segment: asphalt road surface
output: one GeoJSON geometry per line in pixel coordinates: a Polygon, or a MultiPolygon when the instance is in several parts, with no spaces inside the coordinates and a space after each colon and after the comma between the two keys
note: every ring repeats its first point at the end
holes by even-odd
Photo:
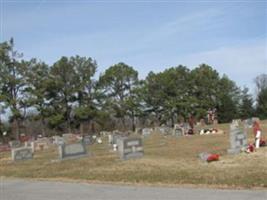
{"type": "Polygon", "coordinates": [[[172,200],[176,199],[181,200],[231,200],[267,200],[267,190],[230,190],[208,189],[175,188],[138,186],[124,186],[101,184],[73,183],[67,183],[47,181],[39,181],[23,180],[21,179],[17,180],[5,179],[1,178],[0,183],[0,199],[3,200],[172,200]]]}

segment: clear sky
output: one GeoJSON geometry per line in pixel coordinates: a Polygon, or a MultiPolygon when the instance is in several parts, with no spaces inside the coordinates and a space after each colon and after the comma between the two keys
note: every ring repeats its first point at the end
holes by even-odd
{"type": "Polygon", "coordinates": [[[7,40],[14,36],[16,48],[24,54],[24,58],[28,59],[34,57],[51,64],[62,56],[70,56],[74,55],[89,56],[96,59],[99,67],[97,72],[102,72],[108,67],[119,62],[124,62],[132,66],[138,71],[141,78],[145,78],[150,70],[158,72],[172,66],[185,65],[192,69],[202,63],[208,64],[215,68],[221,75],[225,73],[240,86],[247,86],[254,89],[253,78],[262,73],[267,73],[267,1],[179,1],[129,1],[116,1],[56,0],[34,0],[1,0],[1,41],[7,40]]]}

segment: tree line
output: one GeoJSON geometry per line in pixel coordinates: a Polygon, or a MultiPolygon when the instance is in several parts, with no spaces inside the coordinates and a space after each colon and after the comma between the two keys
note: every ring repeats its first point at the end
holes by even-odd
{"type": "Polygon", "coordinates": [[[24,60],[21,54],[15,50],[13,39],[0,44],[0,119],[7,111],[10,116],[7,124],[0,120],[1,131],[8,129],[15,138],[27,128],[36,126],[34,132],[49,135],[59,132],[71,132],[76,131],[82,133],[93,132],[97,130],[109,130],[113,129],[134,130],[139,127],[167,124],[172,126],[180,120],[186,120],[189,114],[194,115],[196,119],[206,118],[207,110],[211,108],[216,108],[219,122],[228,122],[235,118],[245,118],[256,116],[267,119],[267,74],[261,74],[255,78],[255,84],[258,89],[255,102],[247,87],[239,88],[234,81],[229,79],[226,75],[220,75],[217,71],[207,64],[202,64],[191,70],[187,66],[180,65],[170,68],[158,73],[151,71],[144,80],[138,78],[138,73],[133,67],[121,62],[109,67],[96,79],[97,63],[93,58],[76,56],[68,57],[63,56],[51,66],[34,58],[28,61],[24,60]]]}

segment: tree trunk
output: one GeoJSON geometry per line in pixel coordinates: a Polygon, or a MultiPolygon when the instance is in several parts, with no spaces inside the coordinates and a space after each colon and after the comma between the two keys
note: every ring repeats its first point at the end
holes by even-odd
{"type": "Polygon", "coordinates": [[[45,138],[46,136],[45,123],[44,119],[42,117],[41,121],[42,127],[42,134],[45,138]]]}
{"type": "Polygon", "coordinates": [[[12,132],[17,140],[19,140],[20,130],[19,124],[19,120],[15,118],[13,122],[12,131],[12,132]]]}
{"type": "Polygon", "coordinates": [[[173,129],[174,125],[174,121],[173,112],[171,115],[171,126],[173,129]]]}
{"type": "Polygon", "coordinates": [[[132,117],[131,115],[132,123],[132,131],[135,131],[135,119],[133,111],[132,113],[132,117]]]}
{"type": "Polygon", "coordinates": [[[84,125],[83,124],[85,123],[81,122],[80,123],[80,133],[83,137],[84,134],[83,129],[84,129],[84,125]]]}

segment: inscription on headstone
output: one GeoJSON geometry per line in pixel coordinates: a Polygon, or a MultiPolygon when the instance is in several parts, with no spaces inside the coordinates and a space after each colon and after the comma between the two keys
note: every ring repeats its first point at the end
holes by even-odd
{"type": "Polygon", "coordinates": [[[11,154],[12,160],[14,161],[25,160],[32,159],[33,157],[32,148],[28,147],[20,147],[22,148],[18,148],[12,149],[11,154]]]}
{"type": "Polygon", "coordinates": [[[143,142],[141,138],[134,138],[121,137],[118,141],[118,148],[119,154],[121,159],[125,160],[133,158],[139,158],[143,156],[144,155],[143,142]]]}
{"type": "Polygon", "coordinates": [[[61,145],[57,148],[59,148],[59,158],[61,159],[76,158],[84,156],[88,155],[87,154],[87,152],[85,144],[82,142],[78,142],[80,143],[66,144],[61,145]]]}

